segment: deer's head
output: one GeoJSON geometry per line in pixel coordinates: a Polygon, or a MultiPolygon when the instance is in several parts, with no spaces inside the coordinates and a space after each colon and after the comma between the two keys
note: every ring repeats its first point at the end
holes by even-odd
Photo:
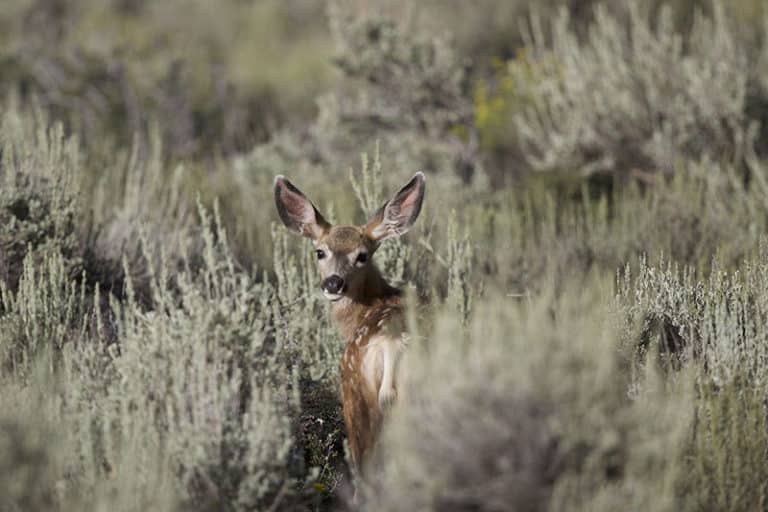
{"type": "Polygon", "coordinates": [[[420,212],[425,190],[425,178],[423,173],[419,172],[372,216],[365,225],[330,225],[302,192],[283,176],[276,176],[274,186],[275,201],[280,218],[289,229],[313,240],[321,277],[321,288],[326,298],[335,302],[346,296],[357,296],[365,284],[365,277],[372,267],[372,258],[381,241],[405,234],[414,223],[420,212]]]}

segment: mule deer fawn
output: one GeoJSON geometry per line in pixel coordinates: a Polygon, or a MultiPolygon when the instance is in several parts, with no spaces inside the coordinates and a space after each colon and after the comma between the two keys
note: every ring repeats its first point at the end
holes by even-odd
{"type": "Polygon", "coordinates": [[[397,395],[397,362],[406,342],[404,330],[404,307],[400,290],[388,284],[372,261],[373,255],[383,240],[399,236],[408,231],[419,215],[424,197],[425,181],[423,173],[419,172],[362,226],[345,225],[331,226],[305,196],[283,176],[277,176],[274,185],[275,201],[280,218],[289,229],[312,240],[318,260],[323,295],[331,301],[334,320],[346,340],[346,346],[340,368],[341,372],[343,411],[353,463],[359,470],[370,454],[380,431],[384,414],[397,395]]]}

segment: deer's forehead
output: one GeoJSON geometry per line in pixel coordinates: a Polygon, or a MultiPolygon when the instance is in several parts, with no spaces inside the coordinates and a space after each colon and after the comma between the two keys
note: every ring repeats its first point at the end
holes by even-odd
{"type": "Polygon", "coordinates": [[[368,241],[361,228],[354,226],[335,226],[319,241],[326,245],[331,250],[335,252],[350,252],[366,245],[368,241]]]}

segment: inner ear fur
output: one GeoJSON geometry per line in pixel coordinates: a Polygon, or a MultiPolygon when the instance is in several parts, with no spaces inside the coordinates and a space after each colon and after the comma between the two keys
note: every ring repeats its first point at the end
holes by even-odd
{"type": "Polygon", "coordinates": [[[415,176],[372,216],[365,226],[365,230],[369,237],[377,242],[402,235],[408,231],[420,214],[425,191],[425,175],[419,171],[415,176]]]}
{"type": "Polygon", "coordinates": [[[287,179],[283,175],[279,175],[275,178],[274,187],[275,202],[279,216],[286,227],[295,232],[311,239],[317,239],[330,229],[330,225],[306,196],[287,179]]]}

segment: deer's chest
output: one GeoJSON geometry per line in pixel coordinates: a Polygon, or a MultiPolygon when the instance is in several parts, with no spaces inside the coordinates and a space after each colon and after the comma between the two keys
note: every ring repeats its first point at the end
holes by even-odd
{"type": "Polygon", "coordinates": [[[373,334],[358,343],[349,343],[346,347],[341,367],[342,378],[344,382],[355,383],[360,389],[356,390],[363,392],[368,396],[377,397],[387,367],[394,369],[406,344],[405,337],[402,333],[394,334],[381,331],[373,334]]]}

